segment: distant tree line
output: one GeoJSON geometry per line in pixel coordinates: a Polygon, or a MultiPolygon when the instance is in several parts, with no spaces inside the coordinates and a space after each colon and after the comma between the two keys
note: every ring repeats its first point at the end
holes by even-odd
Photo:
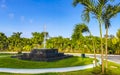
{"type": "MultiPolygon", "coordinates": [[[[93,51],[93,43],[92,45],[93,38],[94,38],[96,53],[100,53],[101,52],[100,47],[100,37],[96,36],[86,35],[88,36],[83,36],[84,31],[85,32],[89,34],[90,34],[90,32],[87,26],[83,23],[79,24],[76,24],[74,29],[73,30],[73,34],[72,32],[71,38],[65,38],[61,36],[53,37],[49,37],[51,38],[46,39],[47,43],[46,48],[58,48],[60,52],[75,52],[84,53],[82,52],[89,53],[93,53],[94,49],[93,51]]],[[[2,32],[0,32],[0,51],[18,51],[16,52],[21,51],[30,51],[35,48],[43,48],[44,33],[45,34],[48,36],[49,36],[48,32],[35,32],[31,33],[32,35],[32,37],[31,38],[27,38],[21,37],[22,32],[15,32],[9,37],[8,37],[2,32]]],[[[119,28],[116,34],[116,36],[112,35],[108,35],[108,53],[115,54],[120,54],[120,30],[119,28]]],[[[105,36],[101,39],[103,39],[103,45],[105,51],[105,36]]]]}

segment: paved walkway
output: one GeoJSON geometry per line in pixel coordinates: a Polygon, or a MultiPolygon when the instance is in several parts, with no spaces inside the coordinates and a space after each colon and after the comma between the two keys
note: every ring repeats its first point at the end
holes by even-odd
{"type": "MultiPolygon", "coordinates": [[[[55,72],[67,72],[71,71],[82,70],[90,68],[93,68],[95,66],[92,64],[88,64],[90,65],[78,66],[72,67],[58,68],[54,68],[40,69],[21,69],[7,68],[0,68],[0,72],[4,72],[15,73],[24,73],[33,74],[42,73],[55,72]]],[[[101,61],[99,61],[98,64],[101,64],[101,61]]],[[[54,65],[54,64],[53,63],[53,65],[54,65]]]]}
{"type": "Polygon", "coordinates": [[[71,71],[82,70],[90,68],[94,67],[93,66],[93,64],[89,64],[91,65],[79,66],[73,67],[59,68],[55,68],[41,69],[20,69],[6,68],[0,68],[0,72],[4,72],[17,73],[26,73],[30,74],[41,73],[56,72],[67,72],[71,71]]]}
{"type": "MultiPolygon", "coordinates": [[[[108,61],[114,62],[115,63],[120,64],[120,55],[112,55],[108,54],[108,61]]],[[[65,53],[68,54],[75,55],[76,56],[80,56],[80,53],[65,53]]],[[[96,57],[100,59],[101,58],[101,54],[96,54],[96,57]]],[[[86,54],[86,56],[93,57],[95,56],[92,54],[86,54]]]]}
{"type": "MultiPolygon", "coordinates": [[[[120,64],[120,55],[108,55],[108,61],[114,62],[115,63],[120,64]]],[[[99,54],[96,55],[98,59],[99,58],[102,56],[99,54]]],[[[95,56],[91,54],[87,56],[93,56],[91,57],[95,56]]]]}

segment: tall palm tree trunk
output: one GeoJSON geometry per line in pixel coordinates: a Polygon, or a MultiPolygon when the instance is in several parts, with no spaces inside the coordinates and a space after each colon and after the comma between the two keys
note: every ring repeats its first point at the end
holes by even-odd
{"type": "MultiPolygon", "coordinates": [[[[92,41],[94,53],[94,57],[95,63],[95,68],[97,65],[96,55],[95,46],[95,41],[94,37],[92,37],[92,41]]],[[[92,36],[91,32],[89,30],[90,36],[92,36]]]]}
{"type": "Polygon", "coordinates": [[[106,55],[105,53],[106,64],[105,64],[107,69],[108,65],[108,61],[107,63],[108,56],[107,53],[108,55],[108,49],[107,45],[108,35],[108,26],[106,26],[106,55]]]}
{"type": "Polygon", "coordinates": [[[95,45],[94,38],[93,40],[93,44],[94,56],[95,64],[95,68],[97,65],[96,54],[95,45]]]}
{"type": "Polygon", "coordinates": [[[102,34],[102,24],[100,19],[98,20],[99,22],[100,33],[101,45],[101,55],[102,67],[102,72],[104,75],[104,58],[103,47],[102,34]]]}

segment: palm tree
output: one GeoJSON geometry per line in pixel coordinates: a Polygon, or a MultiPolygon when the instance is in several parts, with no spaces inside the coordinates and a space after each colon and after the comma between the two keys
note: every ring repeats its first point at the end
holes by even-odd
{"type": "Polygon", "coordinates": [[[11,46],[14,46],[14,50],[21,50],[22,46],[21,37],[22,32],[13,32],[12,36],[9,38],[9,39],[11,46]]]}
{"type": "Polygon", "coordinates": [[[106,69],[107,67],[107,55],[108,51],[107,46],[108,32],[108,28],[110,27],[111,23],[110,24],[110,19],[117,15],[119,12],[120,14],[120,5],[118,4],[116,5],[112,6],[114,5],[109,5],[107,6],[105,11],[103,12],[102,17],[103,20],[105,24],[106,33],[106,37],[105,35],[106,39],[105,43],[106,41],[105,49],[105,51],[106,55],[105,53],[106,63],[106,69]]]}
{"type": "Polygon", "coordinates": [[[0,50],[4,50],[7,49],[8,45],[8,39],[6,35],[2,32],[0,32],[0,50]]]}
{"type": "Polygon", "coordinates": [[[119,28],[116,34],[117,37],[120,41],[120,30],[119,28]]]}
{"type": "MultiPolygon", "coordinates": [[[[85,33],[85,32],[89,32],[89,30],[86,24],[82,23],[81,24],[76,24],[75,28],[74,27],[73,34],[72,34],[72,39],[73,41],[76,41],[77,44],[78,45],[78,47],[80,47],[81,44],[83,46],[84,43],[83,41],[85,41],[83,40],[84,37],[83,37],[83,33],[85,33]]],[[[84,51],[82,47],[82,54],[84,54],[84,51]]],[[[79,49],[81,49],[79,48],[79,49]]]]}
{"type": "Polygon", "coordinates": [[[120,52],[119,48],[120,50],[120,28],[119,28],[116,34],[116,35],[118,39],[118,46],[117,47],[119,51],[120,52]]]}
{"type": "Polygon", "coordinates": [[[84,20],[88,22],[90,21],[90,13],[93,14],[94,17],[98,20],[100,32],[101,44],[101,53],[102,67],[102,72],[104,75],[104,63],[103,50],[103,46],[102,33],[102,14],[105,9],[105,7],[110,0],[74,0],[73,5],[76,6],[78,4],[80,4],[84,6],[83,15],[82,13],[83,17],[83,21],[84,20]]]}
{"type": "Polygon", "coordinates": [[[83,37],[83,34],[81,33],[89,32],[89,30],[86,24],[82,23],[80,24],[76,24],[74,30],[73,29],[72,39],[74,40],[78,40],[83,37]]]}
{"type": "Polygon", "coordinates": [[[89,30],[90,35],[90,39],[92,39],[92,43],[93,47],[94,55],[95,66],[97,66],[96,53],[95,43],[95,39],[91,32],[89,30]]]}

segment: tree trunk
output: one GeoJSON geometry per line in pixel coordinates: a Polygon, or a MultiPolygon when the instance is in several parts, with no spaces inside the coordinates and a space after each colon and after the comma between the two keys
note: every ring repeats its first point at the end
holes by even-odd
{"type": "Polygon", "coordinates": [[[102,68],[102,72],[104,75],[104,58],[103,47],[102,34],[102,24],[100,19],[98,20],[99,22],[100,33],[101,45],[101,56],[102,68]]]}
{"type": "Polygon", "coordinates": [[[108,38],[108,27],[107,25],[106,32],[106,55],[105,53],[106,65],[105,63],[106,69],[108,67],[108,63],[107,58],[108,60],[108,54],[107,56],[108,52],[107,42],[108,38]]]}
{"type": "Polygon", "coordinates": [[[93,44],[94,54],[95,66],[97,66],[96,54],[95,47],[95,40],[93,38],[93,44]]]}
{"type": "MultiPolygon", "coordinates": [[[[93,36],[92,41],[94,53],[94,57],[95,63],[95,68],[97,65],[96,55],[95,46],[95,40],[93,36]]],[[[92,36],[91,32],[90,31],[90,36],[92,36]]]]}

